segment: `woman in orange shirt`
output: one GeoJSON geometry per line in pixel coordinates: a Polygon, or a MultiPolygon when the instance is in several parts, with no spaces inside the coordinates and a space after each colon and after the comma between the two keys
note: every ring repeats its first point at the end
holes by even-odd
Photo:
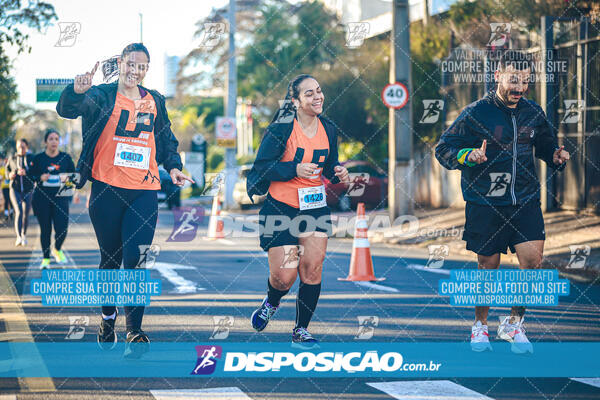
{"type": "MultiPolygon", "coordinates": [[[[182,186],[185,180],[194,182],[181,172],[182,164],[177,152],[178,142],[171,130],[163,96],[156,91],[147,89],[140,85],[149,69],[150,54],[142,43],[127,45],[118,59],[119,77],[117,82],[92,86],[92,80],[99,63],[89,73],[77,76],[74,83],[65,88],[57,105],[58,114],[66,118],[76,118],[82,116],[83,143],[77,169],[81,176],[78,188],[82,187],[88,178],[93,181],[90,197],[89,213],[99,244],[101,254],[100,269],[119,269],[122,263],[125,269],[141,268],[142,252],[152,244],[158,215],[157,192],[160,188],[158,165],[163,164],[175,185],[182,186]]],[[[127,330],[125,356],[135,358],[148,350],[149,337],[141,330],[144,306],[124,306],[127,330]]],[[[104,305],[97,342],[103,347],[112,347],[117,340],[114,328],[118,309],[113,305],[104,305]]]]}
{"type": "Polygon", "coordinates": [[[325,176],[333,182],[349,182],[348,171],[338,164],[337,129],[333,123],[322,116],[324,96],[317,81],[308,74],[296,76],[289,84],[286,98],[266,131],[257,154],[255,162],[247,180],[248,195],[269,193],[259,215],[261,247],[267,252],[270,272],[267,295],[258,309],[252,314],[251,321],[256,331],[262,331],[276,311],[282,298],[289,290],[299,274],[300,278],[296,309],[296,322],[292,334],[292,345],[301,348],[317,347],[317,341],[307,329],[317,304],[321,288],[322,267],[325,256],[328,236],[331,232],[331,219],[321,175],[325,176]]]}

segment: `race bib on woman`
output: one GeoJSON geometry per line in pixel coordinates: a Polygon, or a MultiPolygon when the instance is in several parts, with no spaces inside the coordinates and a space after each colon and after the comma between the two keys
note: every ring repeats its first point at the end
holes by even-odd
{"type": "Polygon", "coordinates": [[[147,170],[149,169],[149,165],[151,149],[150,147],[138,146],[122,143],[118,143],[116,149],[114,161],[114,165],[117,166],[147,170]]]}
{"type": "Polygon", "coordinates": [[[301,188],[298,189],[299,202],[300,210],[313,209],[324,207],[327,205],[326,200],[325,188],[322,184],[321,186],[301,188]]]}

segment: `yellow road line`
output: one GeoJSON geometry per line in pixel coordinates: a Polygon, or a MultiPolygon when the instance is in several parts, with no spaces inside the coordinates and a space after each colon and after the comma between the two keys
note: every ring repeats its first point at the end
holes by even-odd
{"type": "MultiPolygon", "coordinates": [[[[31,330],[27,321],[27,317],[22,307],[20,298],[10,276],[0,261],[0,308],[2,311],[2,318],[7,331],[0,336],[0,340],[5,341],[13,341],[18,338],[18,341],[34,342],[31,330]]],[[[21,391],[40,392],[57,391],[52,378],[46,377],[24,377],[18,379],[21,391]]],[[[39,368],[40,375],[47,375],[48,372],[42,360],[40,355],[34,347],[33,353],[28,356],[34,358],[39,358],[40,370],[39,368]]],[[[13,357],[19,356],[11,349],[13,357]]]]}

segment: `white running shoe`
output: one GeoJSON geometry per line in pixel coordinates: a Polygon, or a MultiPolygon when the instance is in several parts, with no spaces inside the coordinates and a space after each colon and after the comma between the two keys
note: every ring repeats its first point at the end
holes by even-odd
{"type": "Polygon", "coordinates": [[[481,323],[481,321],[477,321],[475,325],[474,324],[472,328],[471,341],[471,349],[476,352],[482,352],[487,350],[492,351],[491,345],[489,341],[488,326],[481,323]]]}
{"type": "Polygon", "coordinates": [[[24,234],[21,238],[21,246],[26,246],[28,244],[27,239],[25,235],[24,234]]]}
{"type": "Polygon", "coordinates": [[[533,347],[525,334],[525,330],[523,326],[524,318],[520,318],[520,321],[515,323],[510,323],[511,316],[507,316],[498,327],[498,337],[511,343],[511,351],[516,354],[533,353],[533,347]]]}
{"type": "Polygon", "coordinates": [[[15,246],[20,246],[21,244],[21,237],[19,236],[18,235],[15,242],[15,246]]]}

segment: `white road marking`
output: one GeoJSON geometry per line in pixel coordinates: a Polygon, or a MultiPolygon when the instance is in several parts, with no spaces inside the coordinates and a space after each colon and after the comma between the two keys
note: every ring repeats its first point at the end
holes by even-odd
{"type": "Polygon", "coordinates": [[[155,262],[151,269],[157,270],[161,275],[164,278],[174,285],[176,293],[194,293],[205,289],[197,286],[196,283],[186,279],[179,275],[175,270],[179,269],[188,270],[195,270],[195,267],[184,265],[171,263],[155,262]]]}
{"type": "Polygon", "coordinates": [[[151,390],[150,392],[156,400],[251,400],[251,397],[248,396],[237,387],[220,387],[222,388],[199,389],[164,390],[151,390]]]}
{"type": "Polygon", "coordinates": [[[589,385],[600,388],[600,378],[569,378],[572,380],[589,385]]]}
{"type": "Polygon", "coordinates": [[[439,268],[428,268],[424,266],[415,264],[409,264],[406,268],[411,269],[430,272],[440,274],[446,275],[450,275],[450,271],[448,270],[443,269],[439,268]]]}
{"type": "Polygon", "coordinates": [[[399,290],[395,288],[374,283],[366,281],[353,281],[356,285],[378,290],[395,293],[399,292],[399,290]]]}
{"type": "Polygon", "coordinates": [[[429,381],[407,381],[387,382],[367,383],[367,385],[384,392],[396,399],[403,400],[435,400],[439,399],[450,400],[493,400],[493,399],[455,383],[447,380],[431,380],[429,381]]]}

